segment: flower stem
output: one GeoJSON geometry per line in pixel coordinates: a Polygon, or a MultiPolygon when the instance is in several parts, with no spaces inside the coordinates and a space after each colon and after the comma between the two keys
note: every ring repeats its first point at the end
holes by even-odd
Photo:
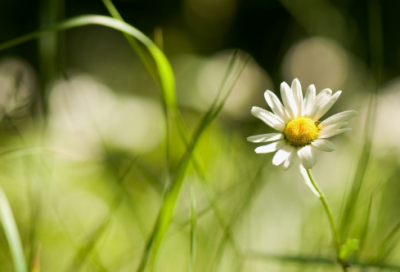
{"type": "Polygon", "coordinates": [[[345,261],[340,259],[339,255],[340,253],[340,241],[337,230],[335,226],[332,214],[329,205],[325,196],[321,190],[318,186],[313,177],[310,170],[306,169],[309,178],[312,184],[320,196],[319,199],[320,199],[322,203],[326,213],[329,220],[330,225],[334,242],[334,243],[338,258],[338,261],[342,268],[343,272],[347,272],[347,266],[345,261]]]}

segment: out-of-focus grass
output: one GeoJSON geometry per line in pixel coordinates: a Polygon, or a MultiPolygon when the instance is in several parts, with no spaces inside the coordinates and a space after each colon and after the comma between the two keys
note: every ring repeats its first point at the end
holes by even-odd
{"type": "MultiPolygon", "coordinates": [[[[243,102],[245,95],[230,103],[228,97],[238,95],[233,88],[238,82],[243,90],[257,78],[243,79],[242,71],[247,69],[249,57],[240,51],[232,53],[230,59],[209,74],[215,77],[211,81],[219,89],[207,101],[198,96],[198,91],[207,92],[201,79],[193,80],[181,90],[192,95],[200,108],[177,102],[174,73],[166,56],[149,38],[132,26],[122,21],[122,17],[110,1],[104,0],[104,4],[113,18],[105,16],[86,16],[74,18],[0,45],[1,50],[46,34],[93,24],[105,26],[122,32],[133,50],[161,91],[164,121],[150,115],[149,120],[165,123],[166,133],[152,150],[133,151],[118,143],[129,131],[129,127],[107,128],[109,121],[132,120],[132,126],[150,112],[113,119],[105,117],[98,123],[74,104],[57,104],[45,111],[45,116],[26,115],[22,123],[14,112],[3,116],[1,134],[0,181],[8,198],[16,220],[15,226],[1,216],[4,232],[0,236],[0,271],[24,271],[23,253],[32,271],[55,271],[311,271],[339,271],[326,218],[318,201],[303,183],[296,167],[287,172],[271,166],[271,155],[255,155],[251,144],[245,142],[246,136],[269,130],[260,122],[224,111],[225,104],[243,102]],[[57,124],[64,129],[70,128],[77,136],[78,148],[69,150],[60,145],[54,148],[51,135],[61,136],[54,121],[63,122],[62,118],[56,119],[52,107],[61,107],[74,122],[57,124]],[[78,123],[85,117],[84,124],[95,123],[90,127],[81,128],[78,123]],[[17,233],[21,236],[22,243],[18,242],[17,233]],[[79,150],[83,146],[89,150],[79,150]]],[[[348,259],[351,271],[400,271],[398,240],[397,177],[399,162],[374,154],[372,138],[375,96],[367,114],[357,101],[360,91],[354,90],[334,110],[355,106],[363,115],[352,123],[366,123],[362,136],[343,135],[335,140],[337,152],[322,155],[316,169],[316,176],[333,207],[334,220],[338,221],[341,208],[340,226],[341,241],[357,237],[360,241],[359,250],[348,259]],[[346,179],[354,181],[346,186],[346,179]],[[346,194],[345,185],[350,192],[346,194]]],[[[371,4],[371,52],[377,89],[381,87],[382,55],[379,10],[371,4]]],[[[110,108],[112,113],[122,111],[117,94],[103,86],[105,95],[97,97],[95,92],[89,93],[92,101],[83,101],[89,109],[98,102],[97,115],[110,108]],[[108,98],[100,103],[99,97],[108,98]]],[[[281,1],[295,19],[299,19],[310,35],[320,35],[326,27],[315,28],[311,21],[301,16],[301,7],[286,1],[281,1]]],[[[176,70],[182,69],[184,76],[196,78],[202,68],[202,62],[188,61],[190,67],[177,63],[176,70]]],[[[340,24],[328,33],[331,38],[347,44],[349,35],[340,24]]],[[[337,10],[324,0],[316,9],[341,22],[343,18],[335,17],[337,10]]],[[[43,104],[53,103],[49,96],[57,92],[52,74],[49,78],[48,94],[42,95],[43,104]]],[[[72,90],[76,77],[71,71],[62,71],[63,79],[72,90]]],[[[262,97],[263,90],[259,90],[255,103],[265,107],[262,97]]],[[[353,86],[352,78],[342,88],[353,86]]],[[[73,138],[63,140],[74,146],[73,138]]],[[[52,63],[47,72],[55,71],[52,63]]],[[[132,72],[129,77],[140,78],[132,72]]],[[[42,47],[41,54],[48,57],[42,47]]],[[[77,94],[87,91],[81,88],[77,94]]],[[[370,98],[363,97],[364,104],[370,98]]],[[[8,206],[3,203],[0,209],[8,206]]]]}

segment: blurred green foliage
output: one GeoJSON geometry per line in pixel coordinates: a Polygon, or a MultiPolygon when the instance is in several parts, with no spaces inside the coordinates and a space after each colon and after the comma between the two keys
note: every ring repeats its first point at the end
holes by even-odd
{"type": "Polygon", "coordinates": [[[0,140],[0,183],[7,198],[1,196],[0,271],[316,271],[339,271],[328,221],[320,202],[304,183],[297,166],[286,172],[271,165],[271,155],[256,155],[245,137],[272,131],[250,114],[251,106],[267,107],[262,94],[267,88],[279,95],[279,83],[298,77],[304,89],[313,82],[319,91],[327,87],[344,90],[342,96],[326,116],[349,108],[359,111],[359,116],[351,121],[352,131],[335,138],[336,152],[322,154],[313,172],[332,207],[333,219],[338,226],[342,248],[339,255],[350,271],[400,271],[399,249],[399,193],[400,135],[398,102],[400,98],[400,35],[397,30],[399,5],[396,1],[259,0],[102,1],[50,0],[32,1],[0,1],[0,140]],[[7,212],[8,201],[14,216],[7,212]]]}

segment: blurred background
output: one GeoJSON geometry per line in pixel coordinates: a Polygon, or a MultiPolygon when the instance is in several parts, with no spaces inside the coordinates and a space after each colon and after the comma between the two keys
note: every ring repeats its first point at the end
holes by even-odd
{"type": "MultiPolygon", "coordinates": [[[[344,91],[338,101],[326,116],[345,110],[357,110],[360,115],[349,122],[353,130],[334,138],[335,153],[321,153],[313,173],[328,199],[343,242],[350,237],[360,240],[359,249],[349,259],[350,271],[400,271],[400,223],[400,107],[400,31],[400,1],[312,0],[293,1],[287,0],[120,0],[112,2],[125,21],[143,32],[162,49],[172,66],[176,81],[176,95],[181,116],[189,135],[193,135],[202,118],[216,99],[225,74],[232,76],[242,69],[221,112],[200,138],[195,153],[204,170],[202,175],[190,164],[183,181],[171,221],[153,265],[148,271],[189,271],[191,257],[195,257],[193,271],[339,271],[328,222],[320,202],[305,185],[296,166],[286,172],[271,165],[272,154],[256,155],[253,150],[259,145],[245,141],[248,136],[272,132],[265,124],[251,115],[252,105],[268,109],[263,94],[266,89],[279,95],[280,82],[298,78],[304,90],[314,83],[318,92],[325,88],[344,91]],[[191,205],[195,200],[195,252],[191,251],[191,205]]],[[[166,111],[160,89],[120,31],[100,26],[86,26],[44,35],[37,39],[0,51],[0,182],[9,200],[16,221],[29,271],[137,271],[167,192],[174,181],[187,147],[177,126],[165,116],[166,111]]],[[[80,15],[94,14],[110,16],[102,0],[70,0],[12,1],[0,0],[0,44],[23,35],[80,15]]],[[[0,271],[14,271],[11,255],[4,231],[0,231],[0,271]]]]}

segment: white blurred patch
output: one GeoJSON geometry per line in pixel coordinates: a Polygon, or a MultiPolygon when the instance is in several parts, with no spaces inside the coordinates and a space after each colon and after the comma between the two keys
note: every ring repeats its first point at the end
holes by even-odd
{"type": "Polygon", "coordinates": [[[75,152],[85,157],[97,156],[105,146],[118,148],[137,153],[149,152],[160,144],[164,136],[164,126],[162,109],[153,101],[145,98],[123,97],[118,97],[105,86],[86,75],[76,75],[64,80],[58,80],[53,86],[50,99],[50,109],[49,140],[53,146],[75,152]]]}
{"type": "Polygon", "coordinates": [[[336,91],[344,82],[346,80],[349,68],[347,53],[339,44],[332,40],[324,38],[311,38],[302,41],[294,45],[287,53],[283,61],[283,74],[285,79],[289,84],[294,78],[298,78],[302,84],[304,91],[311,84],[315,84],[318,90],[329,88],[336,91]]]}
{"type": "Polygon", "coordinates": [[[115,146],[136,152],[147,152],[153,149],[160,144],[164,136],[164,120],[162,110],[158,104],[151,100],[143,98],[123,98],[118,100],[118,109],[112,112],[110,118],[113,121],[108,123],[107,131],[109,134],[109,142],[115,146]]]}
{"type": "Polygon", "coordinates": [[[400,78],[397,78],[387,84],[381,92],[381,94],[378,99],[378,103],[377,107],[374,134],[374,146],[378,148],[378,152],[381,148],[385,149],[384,153],[389,149],[398,153],[400,146],[399,136],[400,134],[400,127],[399,123],[400,117],[400,109],[399,105],[400,97],[400,78]]]}
{"type": "MultiPolygon", "coordinates": [[[[251,108],[260,98],[263,99],[264,90],[271,89],[272,85],[269,75],[252,59],[250,60],[237,80],[224,106],[223,112],[235,118],[239,118],[248,117],[251,108]]],[[[201,68],[197,77],[197,88],[199,92],[200,100],[197,104],[201,105],[201,101],[208,106],[215,100],[232,56],[232,51],[225,51],[216,55],[207,61],[201,68]]],[[[234,73],[245,65],[246,57],[239,57],[236,61],[234,72],[230,75],[234,77],[238,74],[234,73]]]]}
{"type": "Polygon", "coordinates": [[[36,76],[33,69],[29,64],[22,60],[14,58],[6,58],[0,61],[0,118],[5,114],[10,115],[27,113],[28,107],[32,100],[35,91],[37,87],[37,83],[36,76]]]}

